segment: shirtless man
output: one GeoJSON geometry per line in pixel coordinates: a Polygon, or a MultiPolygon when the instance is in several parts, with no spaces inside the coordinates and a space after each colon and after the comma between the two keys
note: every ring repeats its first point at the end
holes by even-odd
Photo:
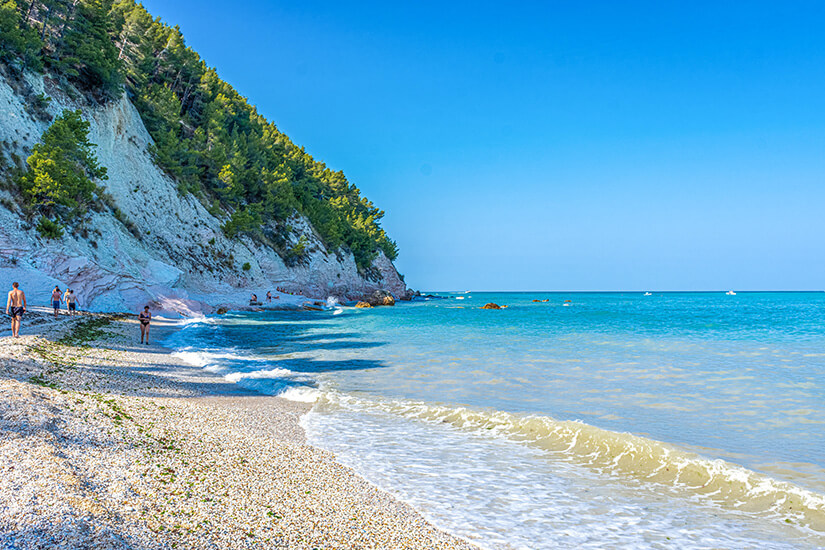
{"type": "Polygon", "coordinates": [[[77,301],[76,295],[74,293],[72,289],[67,289],[63,297],[63,300],[67,306],[67,310],[70,315],[74,315],[76,311],[77,301]]]}
{"type": "Polygon", "coordinates": [[[13,337],[18,338],[22,317],[27,307],[25,293],[19,289],[19,283],[14,281],[13,288],[8,294],[8,298],[5,313],[9,314],[11,309],[11,328],[13,337]]]}

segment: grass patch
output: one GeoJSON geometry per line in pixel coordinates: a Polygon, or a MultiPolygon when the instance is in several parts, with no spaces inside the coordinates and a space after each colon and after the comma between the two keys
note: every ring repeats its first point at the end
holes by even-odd
{"type": "Polygon", "coordinates": [[[102,329],[111,323],[112,318],[108,317],[100,317],[81,322],[68,334],[56,341],[60,344],[74,346],[87,346],[89,342],[99,339],[108,334],[102,329]]]}

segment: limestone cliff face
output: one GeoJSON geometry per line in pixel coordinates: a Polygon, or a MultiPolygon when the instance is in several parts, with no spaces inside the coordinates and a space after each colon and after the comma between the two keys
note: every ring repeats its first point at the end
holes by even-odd
{"type": "MultiPolygon", "coordinates": [[[[210,214],[193,195],[179,195],[175,182],[158,169],[147,151],[152,141],[135,107],[126,97],[101,107],[68,96],[65,90],[43,76],[27,75],[23,84],[30,92],[21,94],[21,85],[0,76],[0,140],[7,161],[14,154],[24,160],[49,124],[27,113],[27,103],[32,94],[43,93],[53,99],[47,109],[54,116],[66,109],[80,109],[91,125],[90,140],[97,145],[97,158],[108,170],[109,179],[101,183],[134,227],[128,228],[108,210],[92,214],[87,235],[66,233],[60,240],[44,240],[8,205],[14,201],[4,200],[0,204],[0,284],[4,285],[14,278],[27,285],[30,296],[42,301],[54,284],[75,289],[88,309],[107,311],[133,310],[137,305],[153,300],[165,309],[187,314],[209,312],[215,305],[243,303],[252,291],[261,296],[278,285],[314,298],[337,297],[350,300],[378,289],[386,289],[400,297],[407,289],[389,259],[381,253],[373,264],[382,277],[374,282],[359,275],[352,254],[328,252],[308,221],[297,213],[290,222],[293,243],[305,236],[310,252],[304,265],[288,268],[275,250],[244,237],[229,240],[221,231],[221,221],[210,214]],[[246,262],[251,269],[241,269],[246,262]]],[[[0,199],[12,199],[8,191],[0,191],[0,199]]]]}

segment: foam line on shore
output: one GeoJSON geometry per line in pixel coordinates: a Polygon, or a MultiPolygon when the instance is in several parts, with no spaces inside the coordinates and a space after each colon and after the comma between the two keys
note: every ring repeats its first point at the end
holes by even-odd
{"type": "Polygon", "coordinates": [[[697,498],[731,509],[789,523],[821,535],[825,532],[825,496],[803,488],[719,459],[711,460],[666,443],[628,433],[613,432],[578,421],[561,421],[542,415],[522,415],[492,410],[477,410],[401,400],[373,400],[336,392],[324,392],[315,406],[326,409],[345,408],[370,412],[382,412],[430,423],[442,423],[488,436],[505,438],[541,448],[553,456],[581,464],[605,474],[638,481],[662,488],[665,492],[688,498],[697,498]]]}

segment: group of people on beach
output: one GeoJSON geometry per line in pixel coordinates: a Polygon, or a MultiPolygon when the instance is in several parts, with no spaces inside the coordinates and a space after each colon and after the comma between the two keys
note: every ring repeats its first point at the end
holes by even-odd
{"type": "MultiPolygon", "coordinates": [[[[260,305],[257,295],[254,293],[251,294],[249,304],[252,305],[260,305]]],[[[279,299],[279,296],[273,295],[271,291],[267,291],[266,296],[266,302],[271,303],[273,299],[279,299]]],[[[276,291],[282,293],[287,294],[291,294],[281,287],[276,287],[276,291]]]]}
{"type": "MultiPolygon", "coordinates": [[[[11,324],[12,336],[18,338],[21,323],[23,316],[27,309],[27,304],[25,292],[19,288],[19,282],[12,282],[12,291],[9,291],[7,301],[5,313],[11,317],[11,324]]],[[[73,290],[67,289],[63,294],[59,287],[55,286],[51,294],[51,300],[55,318],[58,318],[61,302],[65,303],[67,311],[70,315],[74,315],[77,310],[78,300],[73,290]]]]}
{"type": "Polygon", "coordinates": [[[55,318],[58,318],[61,302],[65,303],[68,314],[73,315],[75,314],[78,303],[77,297],[72,289],[67,289],[62,295],[59,286],[55,286],[52,292],[51,299],[55,318]]]}
{"type": "MultiPolygon", "coordinates": [[[[27,302],[25,292],[21,289],[18,282],[12,282],[12,289],[8,295],[5,313],[11,317],[11,325],[12,337],[18,338],[22,319],[27,309],[27,302]]],[[[77,297],[70,288],[63,295],[59,287],[55,286],[51,295],[51,299],[55,318],[58,317],[61,302],[65,303],[69,314],[74,315],[77,309],[78,302],[77,297]]],[[[149,329],[152,316],[148,304],[138,316],[141,330],[141,343],[149,344],[149,329]]]]}

